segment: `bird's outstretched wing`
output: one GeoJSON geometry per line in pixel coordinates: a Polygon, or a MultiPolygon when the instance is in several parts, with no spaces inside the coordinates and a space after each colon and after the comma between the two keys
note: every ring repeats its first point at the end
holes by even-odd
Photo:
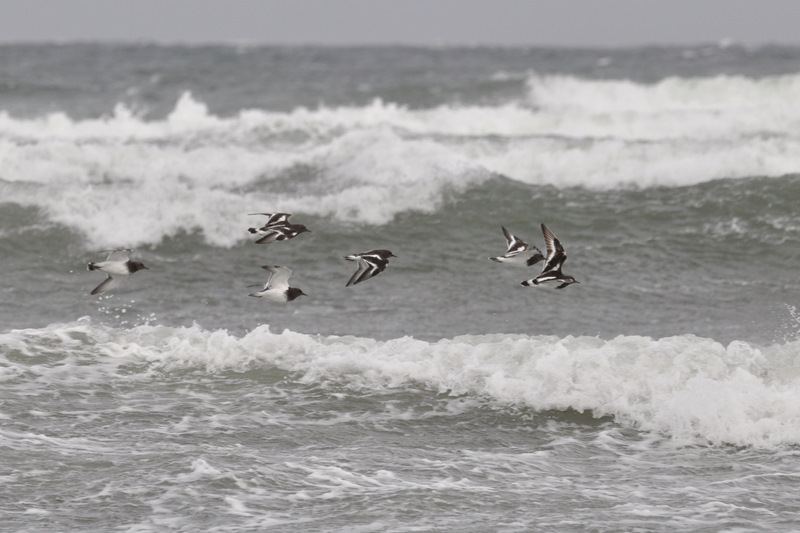
{"type": "Polygon", "coordinates": [[[254,242],[257,244],[266,244],[277,241],[284,240],[287,238],[287,228],[280,223],[274,226],[265,226],[259,229],[266,233],[254,242]]]}
{"type": "Polygon", "coordinates": [[[247,215],[262,215],[268,217],[263,227],[265,228],[271,225],[288,221],[288,220],[292,215],[289,213],[260,213],[250,213],[247,215]]]}
{"type": "Polygon", "coordinates": [[[541,224],[542,231],[546,246],[546,260],[542,272],[547,272],[556,270],[560,270],[567,257],[566,253],[558,238],[556,236],[545,224],[541,224]]]}
{"type": "Polygon", "coordinates": [[[507,243],[507,250],[504,257],[512,257],[517,255],[522,252],[526,251],[529,247],[529,245],[521,239],[512,234],[503,226],[501,227],[507,243]]]}
{"type": "Polygon", "coordinates": [[[120,261],[124,262],[130,260],[133,251],[132,249],[118,248],[119,249],[102,250],[97,253],[106,253],[107,255],[105,261],[110,261],[115,262],[120,261]]]}
{"type": "Polygon", "coordinates": [[[348,287],[370,278],[374,274],[370,274],[373,269],[373,265],[364,259],[360,257],[357,260],[358,264],[358,268],[348,281],[346,285],[348,287]]]}
{"type": "Polygon", "coordinates": [[[118,287],[118,281],[110,275],[107,275],[106,279],[102,281],[99,285],[92,290],[90,294],[93,295],[101,294],[112,288],[118,287]]]}
{"type": "Polygon", "coordinates": [[[389,261],[377,255],[371,255],[367,254],[357,254],[353,256],[348,256],[349,260],[358,260],[358,269],[351,277],[346,285],[349,286],[356,284],[371,278],[384,271],[389,261]],[[352,257],[355,259],[350,259],[352,257]]]}
{"type": "Polygon", "coordinates": [[[273,289],[284,289],[289,287],[288,281],[292,274],[292,270],[284,266],[274,266],[266,265],[261,267],[269,272],[267,281],[264,287],[266,289],[272,288],[273,289]]]}

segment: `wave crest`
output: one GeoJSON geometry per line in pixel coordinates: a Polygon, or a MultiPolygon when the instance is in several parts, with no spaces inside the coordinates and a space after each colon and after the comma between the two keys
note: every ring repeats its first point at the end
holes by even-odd
{"type": "Polygon", "coordinates": [[[404,211],[435,212],[450,192],[459,193],[498,174],[526,184],[599,188],[693,185],[715,179],[785,175],[800,170],[800,112],[793,102],[800,89],[800,75],[755,79],[728,77],[689,79],[671,78],[650,86],[623,80],[588,80],[565,76],[530,76],[527,97],[495,106],[446,105],[427,109],[413,109],[377,100],[363,107],[299,108],[286,113],[247,109],[228,117],[213,115],[205,104],[185,93],[166,117],[149,121],[119,104],[110,116],[75,121],[62,112],[25,120],[0,112],[0,187],[5,201],[41,209],[50,220],[83,233],[94,247],[153,244],[184,231],[200,231],[210,244],[228,247],[245,238],[243,213],[259,210],[286,210],[356,222],[385,224],[404,211]]]}
{"type": "Polygon", "coordinates": [[[0,335],[0,346],[15,353],[13,359],[3,358],[2,380],[26,379],[27,372],[39,373],[42,380],[106,380],[118,374],[121,379],[159,379],[161,373],[195,368],[211,372],[274,368],[298,374],[304,383],[339,382],[354,389],[423,388],[441,393],[480,395],[503,405],[524,405],[536,410],[589,410],[596,416],[613,416],[618,422],[643,430],[669,434],[679,442],[722,443],[757,446],[800,444],[800,374],[792,363],[800,349],[800,340],[762,348],[737,340],[726,346],[710,339],[687,335],[658,339],[625,335],[608,340],[591,337],[514,336],[510,335],[464,336],[432,342],[406,337],[387,341],[353,337],[313,336],[287,331],[276,335],[264,325],[239,338],[224,331],[206,331],[199,327],[140,326],[125,331],[81,322],[35,330],[19,330],[0,335]],[[36,364],[26,365],[22,356],[36,356],[36,364]],[[48,364],[42,364],[41,355],[57,357],[48,364]],[[139,368],[139,374],[130,374],[131,366],[139,368]]]}

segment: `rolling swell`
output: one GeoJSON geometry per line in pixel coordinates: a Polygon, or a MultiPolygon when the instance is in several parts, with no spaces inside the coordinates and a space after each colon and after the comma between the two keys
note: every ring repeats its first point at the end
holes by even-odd
{"type": "Polygon", "coordinates": [[[314,336],[286,331],[276,335],[265,325],[238,337],[221,330],[210,331],[197,327],[140,326],[129,329],[110,328],[84,321],[52,325],[43,329],[16,330],[0,335],[4,387],[9,388],[32,381],[60,387],[112,384],[116,381],[171,380],[170,373],[246,373],[250,378],[275,383],[287,376],[301,388],[339,384],[359,395],[369,391],[413,391],[420,396],[431,392],[454,396],[465,395],[485,398],[498,409],[515,406],[562,413],[571,420],[570,411],[589,411],[596,417],[610,416],[624,426],[662,433],[682,443],[711,443],[769,447],[800,443],[800,433],[796,423],[800,376],[792,363],[799,346],[797,340],[762,348],[738,340],[725,345],[710,339],[687,335],[658,339],[625,335],[608,340],[591,337],[515,336],[503,335],[465,336],[428,342],[408,337],[382,341],[367,338],[314,336]],[[272,369],[288,374],[270,375],[272,369]]]}

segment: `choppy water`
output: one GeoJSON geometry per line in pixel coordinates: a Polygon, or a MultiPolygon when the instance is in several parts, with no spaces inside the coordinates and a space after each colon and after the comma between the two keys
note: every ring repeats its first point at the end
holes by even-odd
{"type": "Polygon", "coordinates": [[[721,47],[587,51],[492,49],[359,49],[112,46],[0,46],[0,382],[0,528],[12,531],[259,531],[796,530],[800,523],[795,501],[800,436],[800,278],[800,49],[721,47]],[[486,260],[504,250],[500,223],[536,245],[542,220],[556,231],[570,254],[564,270],[583,282],[562,291],[519,287],[529,273],[486,260]],[[87,295],[103,276],[84,271],[96,249],[134,245],[148,267],[109,297],[87,295]],[[248,242],[246,212],[278,209],[292,212],[313,231],[289,242],[260,247],[248,242]],[[247,285],[261,281],[263,263],[290,265],[308,297],[281,308],[247,297],[247,285]],[[345,290],[352,267],[342,255],[379,246],[400,256],[381,277],[345,290]]]}

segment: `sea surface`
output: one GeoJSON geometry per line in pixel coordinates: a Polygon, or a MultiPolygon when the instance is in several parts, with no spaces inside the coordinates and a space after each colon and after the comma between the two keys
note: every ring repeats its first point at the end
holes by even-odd
{"type": "Polygon", "coordinates": [[[800,525],[800,49],[719,43],[693,47],[584,50],[529,48],[355,48],[114,45],[2,45],[0,56],[0,530],[121,532],[702,531],[797,531],[800,525]],[[506,249],[500,225],[540,248],[542,221],[558,235],[570,256],[563,269],[582,283],[563,289],[519,286],[538,271],[489,262],[506,249]],[[132,247],[147,267],[107,296],[88,295],[104,276],[84,267],[114,247],[132,247]],[[312,230],[291,241],[257,246],[247,232],[256,211],[285,211],[312,230]],[[292,284],[310,295],[283,306],[248,297],[248,285],[265,282],[264,264],[293,268],[292,284]],[[379,277],[346,289],[353,266],[343,255],[383,247],[398,255],[379,277]]]}

